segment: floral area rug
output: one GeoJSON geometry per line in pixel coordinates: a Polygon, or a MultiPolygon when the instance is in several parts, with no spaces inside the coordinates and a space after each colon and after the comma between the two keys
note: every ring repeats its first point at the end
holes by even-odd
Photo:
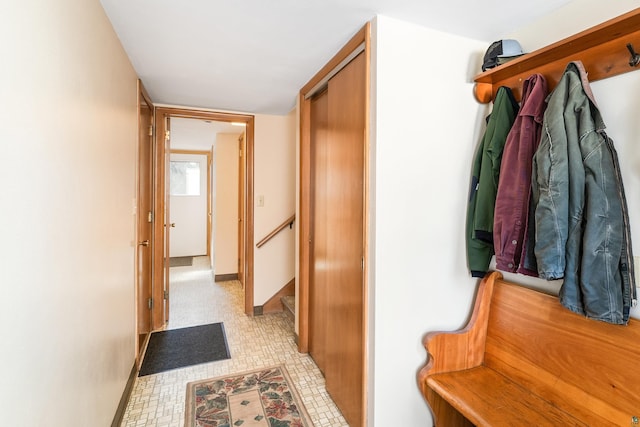
{"type": "Polygon", "coordinates": [[[187,388],[185,419],[185,427],[312,427],[313,425],[283,364],[258,370],[188,383],[187,388]]]}

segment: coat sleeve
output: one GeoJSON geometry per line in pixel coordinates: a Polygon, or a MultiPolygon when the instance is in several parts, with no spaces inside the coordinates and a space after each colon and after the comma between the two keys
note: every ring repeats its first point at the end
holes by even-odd
{"type": "Polygon", "coordinates": [[[567,139],[564,127],[563,114],[554,114],[551,103],[546,111],[540,144],[534,156],[532,176],[532,194],[535,207],[535,253],[538,266],[539,277],[548,280],[559,279],[564,276],[565,264],[565,250],[567,239],[569,196],[567,139]]]}
{"type": "Polygon", "coordinates": [[[479,175],[484,147],[484,140],[481,142],[474,160],[471,184],[470,186],[467,210],[466,233],[466,245],[468,266],[472,277],[484,277],[488,269],[493,252],[493,246],[487,242],[476,238],[474,226],[474,221],[476,213],[477,195],[479,184],[479,175]]]}

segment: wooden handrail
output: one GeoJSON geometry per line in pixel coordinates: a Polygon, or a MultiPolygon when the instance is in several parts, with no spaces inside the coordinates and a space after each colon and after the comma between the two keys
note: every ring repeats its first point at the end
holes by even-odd
{"type": "Polygon", "coordinates": [[[256,247],[259,248],[265,244],[270,240],[277,234],[287,226],[287,225],[291,227],[293,223],[295,220],[295,214],[293,214],[293,215],[277,227],[270,233],[256,244],[256,247]]]}
{"type": "Polygon", "coordinates": [[[540,73],[546,78],[549,91],[553,89],[561,77],[568,63],[575,60],[581,60],[591,82],[640,69],[628,49],[640,50],[640,7],[625,14],[550,45],[488,70],[476,76],[475,96],[480,103],[487,103],[494,99],[499,86],[509,86],[513,91],[516,99],[520,99],[521,82],[534,73],[540,73]],[[631,48],[626,47],[630,44],[631,48]]]}

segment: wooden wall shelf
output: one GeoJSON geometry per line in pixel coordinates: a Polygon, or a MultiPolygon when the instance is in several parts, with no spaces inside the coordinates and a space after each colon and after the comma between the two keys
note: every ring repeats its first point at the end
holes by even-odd
{"type": "Polygon", "coordinates": [[[627,13],[567,38],[484,72],[475,77],[475,96],[480,103],[487,103],[494,99],[499,86],[509,86],[518,100],[520,99],[522,82],[534,73],[539,73],[546,77],[550,92],[556,86],[569,62],[579,59],[583,63],[590,81],[595,81],[640,69],[640,65],[634,66],[629,64],[631,55],[626,45],[630,43],[636,51],[640,54],[640,7],[627,13]]]}

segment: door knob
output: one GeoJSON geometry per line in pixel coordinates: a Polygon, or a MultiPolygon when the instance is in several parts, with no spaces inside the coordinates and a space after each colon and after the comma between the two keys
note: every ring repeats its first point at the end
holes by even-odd
{"type": "Polygon", "coordinates": [[[146,240],[145,240],[141,242],[139,242],[139,245],[142,246],[149,246],[150,242],[148,239],[146,240]]]}

